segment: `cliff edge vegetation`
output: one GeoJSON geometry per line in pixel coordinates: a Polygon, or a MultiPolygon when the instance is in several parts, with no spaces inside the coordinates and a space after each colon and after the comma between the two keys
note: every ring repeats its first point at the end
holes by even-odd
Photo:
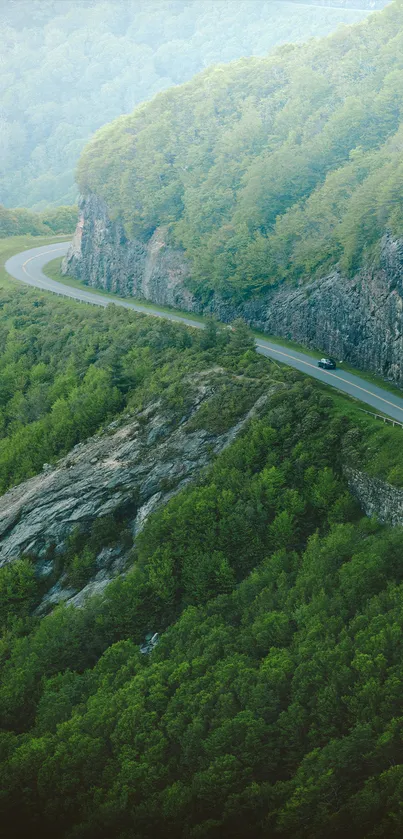
{"type": "MultiPolygon", "coordinates": [[[[162,836],[249,839],[270,836],[292,839],[344,839],[352,825],[357,839],[398,838],[402,827],[400,804],[401,746],[402,532],[362,517],[342,473],[342,461],[356,456],[357,434],[344,413],[338,414],[322,389],[289,372],[284,382],[280,372],[251,352],[239,327],[228,347],[228,364],[247,388],[253,378],[263,385],[270,369],[270,393],[262,411],[192,484],[170,499],[164,508],[151,515],[130,550],[127,572],[78,609],[62,604],[43,618],[36,611],[42,584],[35,573],[35,556],[22,556],[0,568],[0,810],[3,823],[12,839],[21,839],[32,829],[45,837],[95,839],[162,836]],[[160,640],[152,652],[141,652],[146,637],[157,631],[160,640]]],[[[125,538],[125,521],[101,517],[87,533],[74,533],[60,559],[74,587],[79,587],[94,566],[97,551],[125,538]]],[[[193,429],[220,430],[225,403],[240,410],[239,394],[218,393],[194,418],[193,429]]],[[[129,326],[126,312],[115,315],[129,326]]],[[[152,325],[144,318],[139,331],[152,325]]],[[[205,348],[211,363],[214,348],[205,348]]],[[[157,394],[166,390],[159,380],[157,394]]],[[[175,327],[168,335],[183,333],[175,327]]]]}
{"type": "Polygon", "coordinates": [[[183,86],[165,92],[99,131],[84,151],[78,167],[78,184],[85,197],[93,193],[104,200],[112,217],[123,222],[128,238],[147,241],[158,227],[168,227],[171,243],[184,249],[191,265],[191,274],[186,284],[204,300],[214,291],[238,301],[262,292],[285,279],[292,283],[321,274],[339,262],[343,271],[352,274],[367,256],[375,256],[384,232],[399,236],[403,228],[400,197],[402,189],[403,171],[401,162],[403,87],[403,4],[398,0],[358,25],[340,30],[331,37],[299,46],[283,46],[267,58],[251,58],[209,69],[183,86]]]}

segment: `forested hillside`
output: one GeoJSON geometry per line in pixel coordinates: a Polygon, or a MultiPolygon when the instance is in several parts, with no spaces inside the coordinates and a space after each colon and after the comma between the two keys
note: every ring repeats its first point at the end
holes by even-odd
{"type": "Polygon", "coordinates": [[[235,298],[246,297],[286,278],[293,281],[314,275],[341,260],[342,269],[348,273],[360,265],[365,254],[376,253],[376,245],[387,229],[397,236],[403,231],[400,199],[403,183],[403,171],[401,162],[403,86],[403,3],[399,0],[355,26],[320,41],[301,46],[285,46],[267,59],[252,58],[208,70],[187,84],[164,93],[98,132],[83,154],[78,169],[79,186],[84,195],[94,192],[105,200],[113,218],[122,218],[129,237],[147,240],[157,226],[168,225],[172,243],[183,247],[192,264],[191,289],[206,297],[214,289],[235,298]]]}
{"type": "MultiPolygon", "coordinates": [[[[292,371],[283,370],[255,354],[243,324],[221,332],[211,322],[205,334],[118,310],[96,311],[17,289],[1,293],[2,379],[1,486],[21,481],[114,416],[138,411],[154,398],[181,423],[189,377],[221,364],[235,385],[220,391],[194,416],[193,429],[221,429],[246,407],[242,400],[266,391],[268,403],[238,438],[201,476],[150,518],[131,552],[129,572],[79,609],[62,605],[43,618],[35,610],[43,594],[44,578],[37,572],[51,557],[22,556],[0,569],[0,816],[9,839],[23,839],[29,832],[54,839],[152,839],[156,837],[258,839],[268,835],[298,839],[345,839],[351,829],[357,839],[399,839],[403,827],[400,802],[401,771],[402,533],[362,518],[343,477],[343,463],[360,465],[371,451],[378,455],[385,441],[393,465],[402,430],[393,428],[394,447],[384,427],[292,371]],[[159,631],[161,641],[150,655],[139,650],[148,631],[159,631]],[[370,434],[380,435],[371,449],[370,434]]],[[[124,519],[108,517],[97,521],[90,532],[76,532],[58,559],[58,574],[67,571],[75,587],[93,572],[97,551],[128,537],[124,519]]]]}
{"type": "Polygon", "coordinates": [[[9,0],[0,4],[2,43],[0,90],[0,202],[6,205],[41,208],[50,204],[73,204],[76,199],[74,169],[81,150],[94,130],[162,90],[185,81],[206,66],[254,54],[263,56],[276,45],[289,41],[299,41],[333,31],[341,23],[353,22],[364,18],[367,11],[303,6],[277,0],[108,0],[9,0]]]}
{"type": "MultiPolygon", "coordinates": [[[[403,428],[387,426],[350,399],[258,353],[246,324],[238,319],[230,329],[209,317],[201,330],[111,306],[85,306],[13,282],[3,271],[5,258],[26,248],[32,237],[70,228],[75,210],[65,205],[37,214],[0,207],[0,823],[6,839],[324,839],[401,839],[403,832],[403,529],[386,523],[403,520],[403,428]],[[52,487],[62,479],[67,492],[50,500],[65,526],[55,535],[47,518],[52,487]],[[78,470],[87,488],[79,508],[72,501],[78,470]],[[25,526],[25,539],[3,550],[13,531],[25,526]],[[143,470],[146,504],[132,476],[143,470]],[[365,496],[381,519],[364,517],[365,496]],[[156,481],[153,458],[162,466],[156,481]],[[383,489],[382,511],[375,503],[383,489]]],[[[322,42],[282,47],[267,58],[247,58],[206,71],[187,84],[164,93],[99,132],[86,149],[79,166],[79,186],[97,218],[82,217],[77,241],[95,231],[84,257],[101,268],[105,249],[117,274],[116,244],[144,258],[146,278],[172,282],[176,253],[188,260],[191,289],[205,300],[217,289],[228,300],[244,301],[285,279],[292,285],[340,260],[346,275],[369,255],[376,258],[382,234],[402,235],[403,0],[322,42]]],[[[52,127],[63,101],[49,107],[62,74],[68,91],[76,70],[74,38],[90,53],[95,35],[106,59],[83,74],[82,134],[71,133],[70,166],[96,110],[93,76],[108,89],[110,47],[117,79],[130,54],[141,77],[136,44],[162,68],[154,87],[164,86],[177,61],[204,61],[206,42],[213,53],[221,25],[228,27],[228,50],[235,49],[243,23],[246,38],[266,38],[257,10],[292,6],[306,23],[308,9],[300,3],[236,3],[248,17],[233,18],[233,2],[161,1],[154,17],[143,0],[114,3],[8,2],[9,31],[20,32],[19,63],[37,92],[44,77],[46,104],[38,107],[38,134],[30,130],[12,188],[45,201],[71,188],[60,153],[46,180],[30,181],[34,159],[43,163],[56,136],[52,127]],[[36,77],[22,47],[32,37],[32,54],[57,37],[50,20],[61,18],[57,74],[52,62],[36,77]],[[179,16],[190,52],[174,39],[179,16]]],[[[385,346],[398,320],[390,320],[385,346]]],[[[22,107],[12,129],[18,135],[22,107]]],[[[401,331],[392,335],[399,352],[401,331]]]]}
{"type": "MultiPolygon", "coordinates": [[[[346,400],[256,354],[248,331],[240,321],[230,331],[209,320],[205,333],[112,307],[104,310],[62,301],[11,283],[0,291],[0,488],[12,509],[19,484],[26,492],[25,516],[31,484],[20,483],[43,470],[60,469],[59,457],[70,452],[69,468],[74,472],[72,446],[93,436],[118,434],[137,419],[156,450],[163,428],[152,425],[154,404],[167,423],[182,428],[196,382],[204,389],[209,370],[215,377],[209,398],[198,402],[185,431],[191,458],[192,434],[211,442],[210,462],[201,474],[147,519],[140,534],[128,530],[127,508],[120,508],[116,477],[103,487],[115,504],[114,513],[75,525],[65,545],[13,556],[0,570],[0,818],[8,838],[24,839],[30,832],[48,839],[152,839],[169,836],[173,839],[264,839],[267,835],[295,839],[345,839],[351,829],[357,839],[399,839],[403,826],[400,804],[401,767],[402,531],[365,519],[348,489],[345,464],[402,486],[401,428],[387,428],[346,400]],[[127,555],[126,573],[79,608],[62,604],[43,617],[43,597],[51,584],[66,575],[74,593],[96,573],[98,557],[124,544],[127,555]],[[261,408],[226,449],[217,456],[212,441],[257,402],[261,408]],[[160,641],[151,654],[139,652],[148,632],[159,632],[160,641]]],[[[131,439],[122,437],[121,458],[127,458],[131,439]]],[[[11,249],[11,240],[3,240],[2,250],[11,249]]],[[[167,448],[165,467],[173,456],[167,448]]]]}

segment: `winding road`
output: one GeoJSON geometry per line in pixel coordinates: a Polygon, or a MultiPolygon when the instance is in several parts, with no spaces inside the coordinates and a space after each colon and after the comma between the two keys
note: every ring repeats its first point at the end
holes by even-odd
{"type": "MultiPolygon", "coordinates": [[[[66,253],[70,243],[62,243],[34,248],[12,256],[5,264],[6,271],[14,278],[36,288],[87,303],[105,307],[111,304],[119,306],[152,316],[160,317],[196,328],[204,328],[204,324],[180,314],[175,314],[154,308],[148,308],[146,304],[128,302],[117,299],[113,300],[108,296],[69,286],[51,279],[42,271],[48,262],[66,253]]],[[[339,369],[332,371],[320,370],[311,356],[281,346],[268,340],[257,338],[256,343],[256,350],[263,355],[290,366],[365,403],[376,412],[380,412],[403,424],[403,398],[385,389],[377,386],[357,376],[339,369]]]]}

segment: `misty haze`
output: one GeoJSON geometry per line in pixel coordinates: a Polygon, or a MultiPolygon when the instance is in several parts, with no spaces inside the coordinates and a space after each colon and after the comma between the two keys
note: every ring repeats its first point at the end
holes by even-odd
{"type": "Polygon", "coordinates": [[[403,0],[0,0],[0,817],[6,839],[389,839],[402,839],[403,820],[403,0]]]}

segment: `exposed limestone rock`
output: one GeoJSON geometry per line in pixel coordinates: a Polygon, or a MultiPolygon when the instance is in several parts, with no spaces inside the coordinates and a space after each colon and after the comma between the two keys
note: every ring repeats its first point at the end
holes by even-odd
{"type": "Polygon", "coordinates": [[[102,591],[110,579],[123,571],[127,562],[128,551],[122,545],[103,549],[97,558],[96,574],[79,596],[67,584],[63,576],[56,581],[57,555],[63,552],[68,537],[77,526],[87,529],[95,519],[119,511],[135,537],[140,531],[151,512],[167,502],[177,491],[185,486],[210,462],[212,457],[230,444],[247,421],[262,407],[269,394],[264,394],[236,425],[223,434],[212,434],[203,429],[193,431],[188,428],[189,421],[204,402],[212,395],[219,373],[216,369],[188,378],[192,394],[191,407],[179,423],[156,403],[135,417],[127,417],[114,422],[101,433],[78,445],[55,466],[15,487],[0,498],[0,566],[25,553],[35,556],[38,576],[51,585],[41,605],[49,606],[61,600],[71,600],[79,605],[88,594],[102,591]],[[55,560],[49,559],[49,549],[53,549],[55,560]]]}
{"type": "Polygon", "coordinates": [[[388,234],[384,237],[378,264],[364,268],[352,279],[344,276],[336,269],[323,278],[298,287],[284,286],[270,289],[267,294],[236,306],[216,295],[204,306],[186,287],[190,269],[183,252],[166,244],[166,231],[157,230],[147,244],[128,240],[120,223],[111,221],[104,203],[94,195],[82,201],[80,223],[71,249],[64,263],[64,271],[73,274],[90,286],[99,287],[127,296],[141,297],[161,305],[169,305],[193,312],[212,311],[221,321],[230,322],[240,316],[259,330],[290,339],[335,356],[363,369],[371,370],[381,376],[403,386],[403,241],[392,239],[388,234]]]}
{"type": "Polygon", "coordinates": [[[182,251],[169,247],[166,242],[166,230],[159,228],[147,243],[127,240],[123,226],[119,221],[111,222],[105,203],[93,195],[82,202],[79,221],[68,256],[64,261],[64,271],[73,274],[88,285],[126,296],[142,297],[148,300],[156,300],[159,304],[173,306],[191,311],[195,310],[195,299],[185,286],[185,281],[189,274],[189,268],[182,251]]]}

